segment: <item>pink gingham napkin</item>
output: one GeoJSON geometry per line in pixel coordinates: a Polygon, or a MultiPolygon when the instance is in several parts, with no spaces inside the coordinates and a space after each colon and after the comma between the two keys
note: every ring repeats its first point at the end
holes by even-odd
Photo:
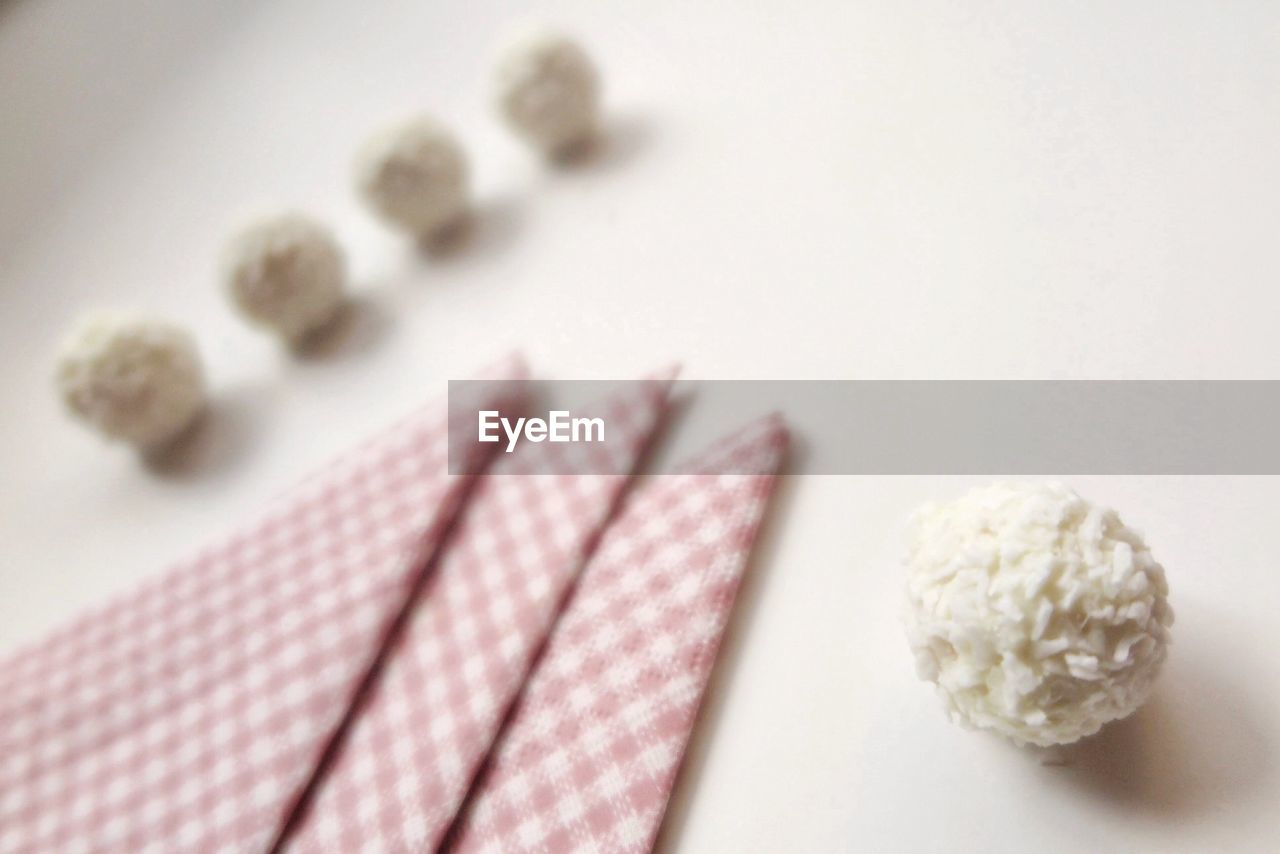
{"type": "MultiPolygon", "coordinates": [[[[175,567],[156,580],[0,663],[0,852],[127,851],[263,851],[272,843],[333,735],[457,507],[468,479],[447,474],[447,409],[441,405],[426,410],[331,465],[286,496],[258,521],[175,567]]],[[[496,379],[524,377],[523,366],[514,360],[489,373],[496,379]]],[[[496,384],[490,406],[510,404],[496,384]]]]}
{"type": "Polygon", "coordinates": [[[669,383],[664,381],[629,384],[599,411],[609,428],[608,460],[565,461],[562,474],[525,473],[563,469],[552,457],[593,447],[525,443],[498,459],[477,485],[404,627],[392,638],[383,666],[360,701],[353,723],[287,837],[285,848],[292,851],[423,851],[435,848],[453,818],[566,594],[629,476],[583,472],[630,472],[663,414],[669,383]]]}
{"type": "Polygon", "coordinates": [[[663,475],[629,497],[586,567],[493,750],[445,847],[457,852],[642,852],[652,848],[755,534],[758,529],[786,443],[786,430],[773,416],[721,443],[685,474],[663,475]],[[725,469],[751,474],[714,474],[725,469]]]}

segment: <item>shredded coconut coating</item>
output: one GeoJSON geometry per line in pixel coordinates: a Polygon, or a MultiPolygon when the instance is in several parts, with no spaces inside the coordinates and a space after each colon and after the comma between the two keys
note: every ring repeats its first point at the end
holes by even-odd
{"type": "Polygon", "coordinates": [[[1069,743],[1097,732],[1105,723],[1132,714],[1146,699],[1166,654],[1173,614],[1168,602],[1165,575],[1138,533],[1125,526],[1114,511],[1091,504],[1063,484],[995,483],[949,503],[924,505],[915,515],[909,542],[906,628],[920,678],[934,682],[954,721],[1000,733],[1019,743],[1046,746],[1069,743]]]}
{"type": "Polygon", "coordinates": [[[528,141],[549,154],[556,154],[588,139],[596,130],[599,95],[599,79],[594,65],[580,46],[565,37],[552,34],[536,34],[512,45],[502,54],[497,71],[497,98],[500,110],[510,126],[528,141]]]}
{"type": "Polygon", "coordinates": [[[273,329],[288,341],[296,341],[331,321],[344,300],[345,282],[345,261],[341,248],[329,230],[305,215],[289,212],[260,219],[250,224],[233,236],[224,249],[222,261],[224,284],[234,304],[251,321],[273,329]]]}
{"type": "Polygon", "coordinates": [[[205,405],[205,387],[200,361],[193,339],[182,329],[161,321],[119,313],[99,313],[82,318],[64,344],[58,358],[55,379],[59,391],[70,412],[111,439],[127,441],[145,449],[166,444],[188,426],[205,405]]]}
{"type": "Polygon", "coordinates": [[[379,132],[368,141],[358,154],[356,168],[357,185],[362,196],[374,213],[391,225],[418,237],[429,238],[455,223],[465,212],[468,205],[468,171],[465,155],[452,136],[433,119],[421,116],[379,132]]]}

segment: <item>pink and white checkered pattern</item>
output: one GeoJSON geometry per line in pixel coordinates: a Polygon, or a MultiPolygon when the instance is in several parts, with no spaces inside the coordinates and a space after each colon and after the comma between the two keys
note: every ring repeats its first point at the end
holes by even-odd
{"type": "MultiPolygon", "coordinates": [[[[0,852],[55,851],[263,851],[270,845],[347,711],[385,636],[457,508],[466,479],[447,474],[446,408],[430,408],[323,470],[275,505],[263,518],[135,591],[0,663],[0,852]]],[[[500,378],[524,375],[515,361],[496,370],[500,378]]]]}
{"type": "Polygon", "coordinates": [[[608,460],[549,460],[556,455],[589,452],[593,445],[522,444],[510,455],[500,455],[488,474],[482,475],[405,625],[391,641],[386,658],[306,808],[286,839],[286,850],[343,852],[416,851],[434,849],[450,824],[565,596],[628,478],[626,474],[590,474],[585,471],[629,472],[646,446],[664,408],[668,382],[633,383],[600,410],[609,429],[608,460]],[[560,475],[522,472],[569,471],[560,475]]]}
{"type": "Polygon", "coordinates": [[[728,616],[785,447],[786,433],[779,419],[768,418],[711,451],[716,467],[694,465],[684,474],[664,475],[630,497],[587,565],[452,832],[445,847],[460,852],[642,852],[652,847],[728,616]],[[710,474],[727,468],[759,474],[710,474]]]}

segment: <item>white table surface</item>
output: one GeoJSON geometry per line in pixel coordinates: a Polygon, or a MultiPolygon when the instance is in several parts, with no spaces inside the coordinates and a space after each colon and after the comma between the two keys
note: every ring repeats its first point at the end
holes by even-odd
{"type": "MultiPolygon", "coordinates": [[[[1021,3],[547,3],[536,12],[497,2],[285,0],[6,0],[0,7],[0,398],[0,650],[13,648],[228,528],[313,465],[497,355],[520,347],[544,377],[630,377],[675,360],[694,378],[1276,378],[1280,348],[1276,253],[1280,211],[1280,7],[1271,2],[1021,3]],[[177,461],[156,472],[65,421],[50,390],[50,352],[70,316],[89,305],[138,306],[188,323],[198,334],[218,401],[213,419],[177,461]],[[245,211],[282,202],[329,218],[350,249],[360,308],[329,354],[296,361],[231,316],[212,278],[218,242],[245,211]],[[427,258],[369,221],[350,194],[351,151],[373,126],[416,109],[431,110],[457,128],[473,158],[479,222],[471,243],[447,257],[427,258]],[[493,121],[486,82],[494,46],[522,20],[546,21],[577,33],[604,66],[611,142],[596,161],[567,172],[544,168],[493,121]]],[[[663,848],[685,851],[1267,851],[1280,837],[1280,675],[1274,643],[1279,478],[1072,478],[1072,484],[1141,528],[1168,569],[1178,621],[1171,660],[1152,704],[1052,768],[992,738],[949,726],[928,688],[915,680],[898,624],[900,522],[920,500],[954,494],[985,479],[809,477],[785,482],[742,599],[662,837],[663,848]]]]}

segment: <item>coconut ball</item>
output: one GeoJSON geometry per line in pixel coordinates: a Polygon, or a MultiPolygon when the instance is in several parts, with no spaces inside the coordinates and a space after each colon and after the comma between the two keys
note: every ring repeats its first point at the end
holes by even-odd
{"type": "Polygon", "coordinates": [[[1133,713],[1147,697],[1165,656],[1173,614],[1168,604],[1165,574],[1137,532],[1125,526],[1113,510],[1093,505],[1062,484],[996,483],[948,503],[926,505],[916,513],[909,541],[906,630],[920,677],[933,682],[954,721],[1000,733],[1020,744],[1047,746],[1072,742],[1096,732],[1104,723],[1133,713]]]}
{"type": "Polygon", "coordinates": [[[468,209],[466,157],[454,139],[441,125],[428,117],[418,117],[378,133],[365,144],[357,158],[357,182],[360,193],[373,211],[391,225],[419,237],[430,238],[456,222],[468,209]]]}
{"type": "Polygon", "coordinates": [[[234,304],[247,319],[274,330],[288,341],[296,341],[332,320],[345,298],[345,260],[341,248],[329,230],[305,215],[290,212],[263,218],[249,224],[231,238],[224,249],[222,263],[224,284],[234,304]]]}
{"type": "Polygon", "coordinates": [[[204,407],[206,397],[202,369],[194,341],[185,330],[162,321],[127,314],[103,312],[82,318],[64,344],[57,358],[56,385],[69,411],[109,438],[129,442],[145,449],[164,445],[184,430],[204,407]]]}
{"type": "Polygon", "coordinates": [[[574,42],[562,36],[539,33],[510,46],[499,59],[497,74],[497,93],[499,108],[510,126],[525,139],[548,154],[557,154],[586,140],[595,132],[598,119],[599,81],[595,67],[585,52],[574,42]]]}

